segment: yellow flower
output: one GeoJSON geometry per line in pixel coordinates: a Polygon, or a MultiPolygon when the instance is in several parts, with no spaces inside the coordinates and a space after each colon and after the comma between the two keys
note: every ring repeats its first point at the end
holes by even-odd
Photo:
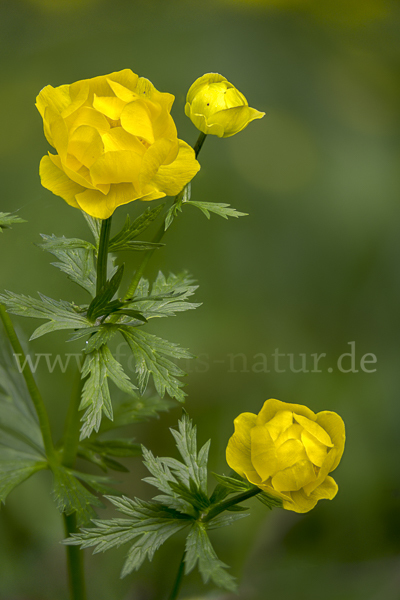
{"type": "Polygon", "coordinates": [[[42,185],[65,200],[70,205],[81,209],[93,217],[104,219],[109,218],[118,206],[137,200],[151,200],[179,193],[198,171],[200,167],[190,146],[178,138],[175,124],[170,114],[174,95],[158,92],[147,78],[140,78],[129,69],[58,87],[46,86],[39,94],[36,105],[44,121],[44,130],[47,140],[56,149],[57,155],[44,156],[39,167],[42,185]]]}
{"type": "Polygon", "coordinates": [[[262,118],[265,114],[249,107],[246,99],[242,93],[238,90],[221,75],[214,73],[210,73],[202,76],[193,83],[188,92],[185,108],[185,113],[199,130],[205,134],[211,134],[220,137],[229,137],[241,131],[253,120],[262,118]]]}
{"type": "Polygon", "coordinates": [[[336,482],[328,474],[336,468],[339,463],[344,450],[345,436],[344,424],[340,416],[333,412],[325,411],[316,414],[305,406],[285,403],[275,399],[269,399],[264,404],[259,414],[243,413],[234,420],[235,432],[229,441],[226,452],[227,464],[241,476],[268,493],[283,499],[283,508],[301,513],[307,512],[313,508],[320,499],[333,499],[338,489],[336,482]]]}

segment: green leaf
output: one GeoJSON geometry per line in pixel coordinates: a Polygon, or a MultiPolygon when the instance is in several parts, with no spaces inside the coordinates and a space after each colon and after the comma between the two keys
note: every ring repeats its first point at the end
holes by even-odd
{"type": "Polygon", "coordinates": [[[164,317],[175,316],[176,313],[197,308],[202,304],[186,302],[188,298],[193,295],[198,286],[193,284],[194,280],[185,272],[178,275],[170,274],[166,279],[160,270],[150,292],[149,289],[149,282],[142,278],[136,292],[136,296],[131,302],[130,306],[138,310],[148,319],[156,317],[164,317]]]}
{"type": "Polygon", "coordinates": [[[250,483],[242,478],[238,477],[231,477],[213,473],[213,475],[218,482],[222,485],[229,490],[229,493],[237,492],[241,492],[249,490],[256,487],[250,483]]]}
{"type": "Polygon", "coordinates": [[[51,263],[63,272],[67,274],[68,278],[76,283],[88,292],[94,297],[96,290],[95,247],[87,241],[76,239],[68,239],[64,237],[49,236],[41,234],[44,242],[38,245],[44,250],[49,252],[56,257],[60,262],[51,263]]]}
{"type": "Polygon", "coordinates": [[[150,418],[159,418],[159,412],[165,412],[177,406],[177,403],[167,398],[161,398],[158,396],[146,397],[132,396],[132,401],[123,403],[115,408],[114,421],[114,426],[117,427],[139,422],[147,421],[150,418]]]}
{"type": "Polygon", "coordinates": [[[105,471],[108,469],[125,472],[130,471],[124,466],[110,457],[129,457],[141,455],[142,453],[140,445],[130,440],[123,439],[105,440],[97,440],[91,441],[85,441],[79,445],[79,455],[83,458],[95,464],[105,471]]]}
{"type": "Polygon", "coordinates": [[[231,208],[229,204],[209,202],[188,201],[185,203],[194,206],[201,210],[206,217],[210,220],[210,211],[226,219],[229,217],[233,217],[248,216],[248,214],[240,212],[233,208],[231,208]]]}
{"type": "Polygon", "coordinates": [[[176,344],[167,341],[145,332],[141,330],[120,326],[120,330],[132,351],[136,362],[135,368],[138,376],[139,388],[141,395],[145,392],[150,375],[152,376],[158,394],[163,398],[166,392],[167,392],[171,398],[175,398],[182,403],[186,395],[182,390],[183,383],[176,378],[185,375],[184,371],[166,357],[181,358],[192,358],[193,356],[186,350],[181,348],[176,344]]]}
{"type": "Polygon", "coordinates": [[[217,586],[230,591],[235,591],[237,587],[236,581],[230,574],[226,572],[227,566],[223,562],[219,560],[211,544],[204,524],[196,521],[193,525],[186,541],[185,568],[185,574],[189,574],[197,564],[200,573],[205,584],[210,580],[217,586]]]}
{"type": "Polygon", "coordinates": [[[166,231],[172,223],[175,218],[177,217],[178,213],[182,211],[182,205],[190,200],[191,194],[191,183],[189,182],[180,193],[176,198],[170,208],[167,212],[165,219],[165,223],[164,227],[166,231]]]}
{"type": "Polygon", "coordinates": [[[78,312],[73,304],[61,300],[57,301],[39,293],[40,299],[11,292],[5,290],[4,294],[0,294],[0,300],[6,307],[8,312],[19,316],[30,317],[49,320],[49,322],[42,325],[35,330],[30,339],[30,341],[53,331],[68,329],[80,329],[85,328],[91,325],[87,318],[78,312]]]}
{"type": "Polygon", "coordinates": [[[95,218],[82,211],[82,214],[86,221],[86,222],[90,229],[95,241],[96,248],[98,248],[100,236],[102,220],[100,219],[95,218]]]}
{"type": "Polygon", "coordinates": [[[175,511],[170,510],[155,503],[147,502],[137,499],[131,500],[125,497],[106,496],[121,513],[126,514],[128,518],[117,518],[109,520],[93,520],[95,527],[84,529],[79,533],[72,534],[72,537],[63,542],[69,545],[79,545],[83,548],[95,547],[94,553],[103,552],[133,541],[128,553],[121,575],[122,578],[140,567],[147,557],[150,562],[155,553],[166,540],[189,525],[190,521],[175,511]]]}
{"type": "Polygon", "coordinates": [[[197,487],[207,496],[207,465],[210,441],[206,442],[197,454],[196,428],[185,412],[182,418],[178,423],[178,431],[171,429],[170,430],[176,442],[177,447],[182,457],[187,468],[187,478],[182,479],[186,485],[190,485],[190,478],[194,481],[197,487]]]}
{"type": "Polygon", "coordinates": [[[22,452],[11,448],[7,448],[0,445],[0,504],[5,502],[7,495],[17,486],[32,475],[40,470],[48,468],[47,462],[40,460],[40,456],[22,452]]]}
{"type": "Polygon", "coordinates": [[[1,444],[26,453],[34,454],[43,459],[45,455],[42,436],[34,408],[21,371],[17,369],[17,362],[10,345],[4,334],[2,329],[0,329],[0,432],[1,444]]]}
{"type": "Polygon", "coordinates": [[[265,492],[256,495],[256,497],[259,501],[270,509],[277,507],[282,507],[283,503],[282,499],[276,497],[265,492]]]}
{"type": "MultiPolygon", "coordinates": [[[[99,316],[106,316],[114,311],[107,310],[109,304],[112,299],[119,289],[123,275],[124,269],[124,265],[120,265],[115,273],[110,280],[107,281],[98,294],[92,301],[88,308],[87,315],[88,319],[92,321],[96,320],[99,316]]],[[[124,304],[118,301],[116,305],[118,308],[124,304]]]]}
{"type": "Polygon", "coordinates": [[[84,487],[78,480],[72,471],[59,465],[53,465],[52,470],[54,477],[54,483],[53,494],[58,510],[62,513],[69,515],[76,512],[78,526],[88,523],[95,515],[92,506],[102,507],[103,505],[101,501],[84,487]]]}
{"type": "Polygon", "coordinates": [[[233,514],[220,514],[212,519],[208,524],[207,530],[213,530],[222,527],[228,526],[239,520],[246,517],[250,515],[250,512],[240,512],[233,514]]]}
{"type": "Polygon", "coordinates": [[[107,346],[103,345],[100,349],[93,352],[86,357],[82,371],[82,378],[87,378],[84,384],[81,403],[79,408],[86,411],[82,418],[83,424],[81,430],[81,440],[88,438],[94,429],[97,433],[100,426],[103,411],[108,419],[113,420],[113,413],[107,378],[111,379],[119,389],[128,394],[134,393],[135,387],[124,372],[119,362],[112,356],[111,352],[107,346]]]}
{"type": "Polygon", "coordinates": [[[12,225],[18,223],[22,223],[27,222],[24,220],[17,216],[10,213],[6,213],[0,212],[0,234],[4,229],[11,228],[12,225]]]}
{"type": "Polygon", "coordinates": [[[131,223],[129,215],[128,214],[124,225],[121,231],[112,238],[109,243],[109,251],[114,252],[124,250],[139,250],[139,251],[158,248],[163,246],[165,244],[156,244],[148,242],[134,242],[133,240],[148,228],[159,215],[165,204],[161,204],[155,207],[147,209],[137,218],[131,223]]]}

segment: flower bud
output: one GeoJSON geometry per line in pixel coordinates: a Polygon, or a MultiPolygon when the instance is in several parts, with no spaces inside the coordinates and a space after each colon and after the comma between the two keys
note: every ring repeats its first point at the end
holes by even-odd
{"type": "Polygon", "coordinates": [[[226,452],[227,464],[241,476],[267,493],[282,499],[283,508],[301,513],[307,512],[313,508],[320,499],[333,499],[339,487],[329,473],[337,467],[343,454],[345,439],[345,426],[340,416],[330,411],[323,411],[316,414],[305,406],[285,403],[275,399],[269,399],[264,404],[259,414],[243,413],[234,420],[235,432],[229,441],[226,452]]]}
{"type": "Polygon", "coordinates": [[[253,120],[262,118],[265,114],[249,107],[245,96],[222,76],[216,73],[208,73],[196,80],[189,89],[185,109],[185,113],[199,130],[205,134],[217,135],[219,137],[230,137],[241,131],[253,120]]]}

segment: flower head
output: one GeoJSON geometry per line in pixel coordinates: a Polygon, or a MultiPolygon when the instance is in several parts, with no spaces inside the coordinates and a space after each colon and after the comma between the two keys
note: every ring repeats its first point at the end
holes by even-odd
{"type": "Polygon", "coordinates": [[[202,76],[193,83],[188,92],[185,108],[185,113],[199,130],[205,134],[211,134],[220,137],[230,137],[241,131],[253,120],[262,118],[265,114],[249,107],[245,96],[222,76],[215,73],[210,73],[202,76]]]}
{"type": "Polygon", "coordinates": [[[200,167],[190,146],[178,138],[175,124],[170,114],[174,95],[158,92],[149,80],[137,77],[130,69],[120,71],[58,87],[46,86],[39,94],[36,105],[43,119],[46,138],[58,153],[43,157],[40,167],[42,185],[74,206],[97,218],[108,219],[118,206],[137,200],[151,200],[178,193],[194,176],[200,167]]]}
{"type": "Polygon", "coordinates": [[[307,512],[313,508],[320,499],[333,499],[338,489],[336,482],[328,474],[336,468],[339,463],[344,450],[345,436],[344,424],[340,416],[333,412],[325,411],[316,414],[305,406],[285,403],[275,399],[268,399],[258,415],[250,413],[242,413],[234,420],[235,432],[229,441],[226,452],[227,464],[241,476],[266,492],[282,499],[284,508],[301,513],[307,512]]]}

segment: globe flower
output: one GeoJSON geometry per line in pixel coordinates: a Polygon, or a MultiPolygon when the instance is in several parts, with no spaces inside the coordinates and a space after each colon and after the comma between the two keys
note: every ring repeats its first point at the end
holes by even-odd
{"type": "Polygon", "coordinates": [[[93,217],[104,219],[110,217],[117,207],[136,200],[148,201],[179,193],[198,171],[200,167],[190,146],[178,138],[175,124],[170,114],[174,96],[168,93],[160,93],[146,78],[140,78],[129,69],[58,87],[46,86],[39,94],[36,105],[43,119],[46,138],[58,153],[42,157],[40,165],[40,174],[42,185],[65,200],[69,205],[81,209],[93,217]]]}
{"type": "Polygon", "coordinates": [[[316,414],[305,406],[285,403],[275,399],[268,399],[257,416],[251,413],[242,413],[234,420],[235,432],[229,441],[226,452],[227,464],[241,476],[268,493],[283,500],[283,508],[301,513],[307,512],[313,508],[320,499],[333,499],[338,491],[337,483],[329,475],[338,465],[344,450],[345,436],[344,424],[340,416],[333,412],[325,411],[316,414]]]}
{"type": "Polygon", "coordinates": [[[208,73],[196,80],[189,89],[185,109],[185,113],[199,130],[205,134],[211,134],[220,137],[230,137],[243,130],[253,120],[262,118],[265,114],[249,107],[245,96],[222,76],[215,73],[208,73]]]}

